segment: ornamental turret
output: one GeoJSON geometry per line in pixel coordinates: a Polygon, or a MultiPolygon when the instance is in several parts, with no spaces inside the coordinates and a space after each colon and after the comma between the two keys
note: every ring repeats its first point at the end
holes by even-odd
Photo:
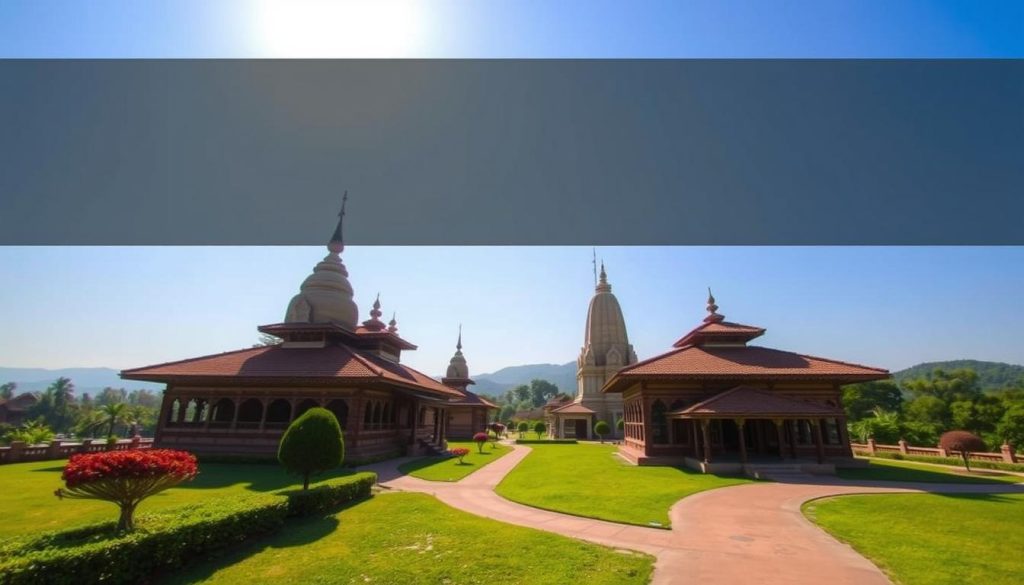
{"type": "Polygon", "coordinates": [[[332,236],[327,245],[328,255],[314,267],[312,274],[306,278],[300,287],[300,292],[292,298],[286,311],[285,323],[335,323],[351,330],[356,328],[358,317],[358,308],[354,300],[354,294],[347,270],[340,257],[344,248],[342,231],[347,192],[343,197],[338,223],[332,236]]]}
{"type": "Polygon", "coordinates": [[[461,326],[460,324],[458,338],[456,346],[456,351],[449,363],[445,376],[442,380],[443,384],[465,390],[468,385],[475,383],[469,378],[469,374],[467,362],[462,352],[461,326]]]}

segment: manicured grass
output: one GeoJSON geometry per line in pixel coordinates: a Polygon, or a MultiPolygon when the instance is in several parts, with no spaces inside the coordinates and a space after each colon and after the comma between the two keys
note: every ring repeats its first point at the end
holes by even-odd
{"type": "Polygon", "coordinates": [[[805,514],[836,537],[848,543],[883,569],[897,582],[906,585],[959,585],[965,583],[984,583],[990,585],[1014,585],[1021,582],[1022,561],[1019,551],[1024,550],[1024,495],[946,495],[915,494],[911,495],[885,495],[847,496],[810,502],[804,506],[805,514]]]}
{"type": "Polygon", "coordinates": [[[654,466],[639,467],[629,464],[616,455],[617,446],[585,443],[574,445],[531,445],[532,452],[497,486],[497,493],[510,500],[532,506],[582,516],[632,524],[645,525],[655,522],[663,526],[669,526],[668,510],[675,502],[688,495],[709,489],[749,482],[744,478],[707,475],[681,468],[654,466]]]}
{"type": "Polygon", "coordinates": [[[379,495],[333,515],[293,522],[280,534],[219,559],[196,566],[166,580],[171,583],[269,584],[322,583],[527,583],[531,585],[582,583],[590,585],[646,584],[652,571],[652,556],[630,554],[560,536],[485,519],[451,508],[424,494],[396,493],[379,495]]]}
{"type": "Polygon", "coordinates": [[[449,449],[462,447],[470,449],[470,453],[465,456],[461,465],[457,457],[427,457],[407,462],[399,467],[400,472],[425,480],[455,482],[510,452],[512,448],[499,444],[492,445],[489,441],[483,448],[483,453],[479,453],[476,443],[471,441],[458,442],[452,441],[448,443],[449,449]]]}
{"type": "Polygon", "coordinates": [[[870,461],[868,468],[849,468],[837,470],[837,475],[843,479],[943,483],[997,484],[1002,483],[1019,483],[1024,481],[1024,477],[988,470],[974,470],[969,476],[965,470],[950,469],[912,462],[874,459],[870,461]]]}
{"type": "MultiPolygon", "coordinates": [[[[117,519],[117,507],[111,503],[88,500],[58,500],[53,491],[64,485],[60,478],[65,460],[0,465],[0,508],[3,512],[3,520],[0,524],[0,539],[25,534],[57,530],[97,522],[117,519]]],[[[159,510],[218,497],[229,497],[239,493],[265,492],[293,486],[301,486],[301,482],[297,477],[287,475],[280,466],[269,464],[200,463],[199,474],[195,480],[150,497],[140,505],[139,512],[159,510]]],[[[339,469],[332,473],[316,477],[317,481],[354,473],[348,470],[339,469]]]]}

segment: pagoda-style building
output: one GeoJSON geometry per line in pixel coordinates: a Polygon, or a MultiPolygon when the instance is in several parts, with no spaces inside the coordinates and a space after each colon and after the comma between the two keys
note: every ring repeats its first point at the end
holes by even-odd
{"type": "Polygon", "coordinates": [[[585,331],[584,342],[577,360],[577,391],[574,400],[556,403],[550,402],[545,406],[545,417],[548,421],[549,434],[556,438],[568,438],[589,439],[593,437],[593,427],[598,420],[607,422],[612,431],[612,436],[617,437],[622,433],[617,428],[617,422],[623,418],[623,401],[619,394],[602,393],[601,389],[610,378],[624,366],[636,363],[637,358],[628,338],[624,317],[619,302],[613,293],[602,262],[594,293],[589,303],[585,331]]]}
{"type": "Polygon", "coordinates": [[[498,406],[468,390],[468,386],[476,383],[470,378],[467,362],[462,352],[462,335],[460,326],[459,334],[455,353],[451,359],[445,375],[440,383],[463,392],[462,398],[449,401],[448,410],[448,438],[465,440],[472,439],[474,434],[485,429],[488,422],[490,411],[498,411],[498,406]]]}
{"type": "Polygon", "coordinates": [[[400,362],[401,352],[415,350],[417,346],[399,336],[396,319],[383,323],[379,295],[367,320],[358,324],[358,309],[341,254],[344,249],[342,234],[343,206],[338,225],[327,247],[328,252],[288,305],[284,322],[257,327],[260,332],[279,338],[280,343],[122,371],[123,379],[166,383],[155,439],[156,446],[209,454],[255,456],[275,456],[280,439],[290,422],[312,407],[321,406],[334,413],[343,429],[347,461],[362,461],[406,454],[444,451],[453,422],[459,436],[483,430],[491,404],[466,391],[469,380],[460,344],[443,383],[400,362]]]}
{"type": "Polygon", "coordinates": [[[625,436],[620,452],[625,458],[640,464],[685,464],[708,471],[737,471],[752,461],[801,460],[813,465],[849,461],[852,455],[841,398],[841,386],[851,383],[885,379],[890,376],[887,370],[748,344],[765,333],[763,328],[726,321],[709,290],[708,315],[701,324],[678,340],[671,351],[620,369],[601,389],[605,394],[620,395],[624,400],[625,436]]]}

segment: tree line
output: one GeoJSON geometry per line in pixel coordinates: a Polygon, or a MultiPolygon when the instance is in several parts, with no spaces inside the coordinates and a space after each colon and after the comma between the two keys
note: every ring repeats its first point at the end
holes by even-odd
{"type": "MultiPolygon", "coordinates": [[[[52,439],[57,435],[84,437],[106,437],[130,434],[133,425],[138,432],[152,431],[155,427],[162,398],[161,393],[143,389],[131,390],[107,387],[94,396],[87,393],[77,394],[72,380],[61,376],[45,390],[36,394],[36,402],[28,408],[24,424],[17,428],[10,425],[0,424],[0,438],[7,442],[14,440],[23,440],[30,443],[41,443],[52,439]]],[[[13,381],[0,385],[0,399],[9,399],[17,396],[17,385],[13,381]]]]}
{"type": "Polygon", "coordinates": [[[878,443],[893,444],[904,438],[911,445],[929,446],[937,444],[939,436],[947,430],[966,430],[982,438],[989,449],[995,449],[1005,441],[1024,448],[1024,377],[1000,387],[983,388],[978,374],[973,368],[961,368],[948,371],[938,368],[925,375],[899,382],[883,381],[849,385],[843,388],[843,403],[852,437],[862,442],[873,436],[878,443]]]}
{"type": "Polygon", "coordinates": [[[513,419],[516,412],[526,411],[541,407],[549,400],[557,396],[563,396],[556,385],[546,380],[540,379],[534,379],[528,384],[523,384],[510,389],[498,396],[485,396],[500,407],[495,420],[501,422],[505,422],[513,419]]]}

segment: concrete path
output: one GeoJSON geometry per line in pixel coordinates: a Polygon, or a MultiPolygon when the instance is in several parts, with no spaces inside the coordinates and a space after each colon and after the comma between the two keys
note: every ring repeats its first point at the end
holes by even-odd
{"type": "Polygon", "coordinates": [[[397,466],[412,458],[383,462],[363,469],[377,471],[380,484],[386,488],[432,494],[446,504],[477,515],[512,524],[539,529],[608,546],[645,552],[656,556],[654,585],[688,582],[730,585],[743,582],[756,582],[761,584],[856,585],[890,584],[889,580],[880,570],[846,544],[842,544],[804,518],[799,508],[808,500],[835,495],[873,493],[1024,493],[1022,485],[906,484],[891,482],[855,482],[815,476],[789,476],[782,482],[761,482],[701,492],[678,501],[670,511],[672,530],[641,527],[577,517],[514,503],[497,495],[493,489],[530,451],[529,447],[514,445],[514,451],[455,483],[425,481],[398,473],[397,466]]]}

